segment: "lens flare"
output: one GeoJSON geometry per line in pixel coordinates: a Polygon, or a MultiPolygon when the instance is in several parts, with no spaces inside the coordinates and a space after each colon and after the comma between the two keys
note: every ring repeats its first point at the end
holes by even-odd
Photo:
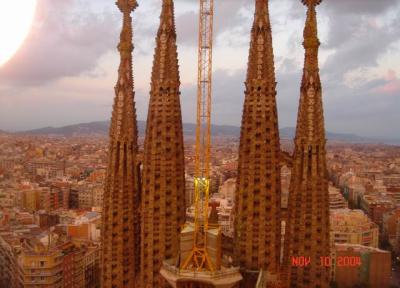
{"type": "Polygon", "coordinates": [[[11,1],[0,1],[0,40],[0,66],[12,58],[17,51],[21,46],[29,33],[31,29],[37,5],[37,0],[13,0],[11,1]]]}

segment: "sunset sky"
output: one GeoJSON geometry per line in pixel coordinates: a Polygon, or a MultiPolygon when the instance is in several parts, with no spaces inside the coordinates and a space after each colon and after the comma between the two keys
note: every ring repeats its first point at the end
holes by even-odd
{"type": "MultiPolygon", "coordinates": [[[[109,119],[114,95],[113,88],[116,81],[119,58],[116,48],[119,38],[121,14],[112,0],[38,0],[35,16],[28,36],[12,58],[0,67],[0,129],[12,131],[52,126],[56,126],[109,119]]],[[[400,0],[326,0],[318,7],[319,37],[321,41],[320,62],[322,80],[326,129],[333,132],[353,133],[369,137],[400,138],[400,0]]],[[[215,38],[213,86],[213,124],[240,125],[243,100],[243,94],[251,25],[254,9],[254,0],[215,0],[215,38]]],[[[295,126],[304,53],[301,43],[306,10],[299,0],[270,0],[270,7],[278,88],[279,127],[295,126]]],[[[134,13],[134,70],[137,112],[139,121],[146,119],[155,37],[162,0],[138,0],[139,6],[134,13]]],[[[184,122],[195,123],[195,115],[197,67],[197,38],[198,0],[175,0],[181,82],[183,118],[184,122]]],[[[5,29],[1,26],[0,33],[3,46],[5,29]]],[[[14,29],[11,22],[8,29],[14,29]]]]}

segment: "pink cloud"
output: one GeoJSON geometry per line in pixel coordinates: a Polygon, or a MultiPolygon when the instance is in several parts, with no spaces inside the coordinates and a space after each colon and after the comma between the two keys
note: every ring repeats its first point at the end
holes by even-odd
{"type": "Polygon", "coordinates": [[[397,76],[395,71],[390,69],[391,70],[388,70],[386,75],[383,79],[387,82],[386,83],[374,89],[373,92],[377,93],[386,94],[391,94],[400,93],[400,80],[397,76]]]}
{"type": "Polygon", "coordinates": [[[375,28],[376,29],[380,28],[378,23],[376,19],[369,19],[367,22],[371,28],[375,28]]]}

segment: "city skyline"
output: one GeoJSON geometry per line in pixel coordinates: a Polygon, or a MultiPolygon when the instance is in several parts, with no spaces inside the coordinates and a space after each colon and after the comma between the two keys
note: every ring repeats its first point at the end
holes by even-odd
{"type": "MultiPolygon", "coordinates": [[[[39,2],[33,27],[25,42],[12,59],[0,67],[0,121],[2,130],[23,130],[48,126],[58,126],[107,119],[111,109],[113,91],[112,86],[115,81],[118,56],[115,52],[116,35],[119,28],[118,13],[112,2],[99,1],[94,4],[83,4],[78,1],[71,0],[63,3],[39,2]],[[55,49],[59,46],[66,46],[62,49],[55,49]],[[75,25],[69,22],[75,19],[75,25]],[[36,101],[30,101],[34,96],[36,101]]],[[[394,26],[400,6],[395,0],[368,1],[360,8],[355,1],[328,2],[320,4],[321,76],[324,84],[324,101],[327,131],[355,133],[363,136],[392,138],[400,132],[393,124],[399,121],[396,109],[400,104],[396,96],[400,91],[399,69],[400,53],[395,50],[400,46],[398,28],[394,26]]],[[[231,1],[231,7],[221,9],[222,0],[216,7],[216,46],[215,51],[213,123],[239,126],[243,95],[248,46],[247,36],[251,27],[252,3],[245,1],[231,1]],[[226,61],[227,57],[233,61],[226,61]]],[[[298,87],[300,83],[302,54],[301,39],[301,27],[304,20],[301,4],[296,1],[271,1],[270,6],[277,76],[278,104],[280,127],[294,127],[297,108],[298,87]]],[[[184,122],[194,122],[196,63],[197,3],[193,1],[176,1],[177,29],[182,81],[182,108],[184,122]]],[[[144,15],[159,15],[160,6],[157,1],[147,1],[139,4],[135,18],[137,23],[134,28],[137,46],[134,53],[135,79],[138,119],[146,119],[150,85],[150,74],[155,32],[157,28],[158,16],[150,17],[144,15]]]]}

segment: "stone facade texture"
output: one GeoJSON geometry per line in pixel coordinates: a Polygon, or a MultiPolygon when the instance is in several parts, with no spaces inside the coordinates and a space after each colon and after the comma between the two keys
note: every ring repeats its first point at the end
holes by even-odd
{"type": "Polygon", "coordinates": [[[184,150],[182,121],[180,101],[180,83],[174,14],[174,5],[172,0],[163,0],[158,33],[156,39],[156,44],[151,81],[151,88],[145,141],[144,145],[142,198],[141,239],[141,282],[143,288],[164,287],[160,272],[163,260],[172,258],[178,255],[180,230],[185,220],[185,191],[184,150]]]}
{"type": "Polygon", "coordinates": [[[246,279],[246,271],[257,271],[264,270],[275,276],[279,271],[281,232],[281,219],[280,211],[281,203],[280,166],[280,146],[276,97],[276,86],[271,26],[269,17],[268,0],[256,0],[254,21],[251,32],[251,37],[243,112],[242,119],[239,153],[237,186],[235,204],[235,226],[234,247],[236,264],[242,268],[242,274],[246,279]]]}

